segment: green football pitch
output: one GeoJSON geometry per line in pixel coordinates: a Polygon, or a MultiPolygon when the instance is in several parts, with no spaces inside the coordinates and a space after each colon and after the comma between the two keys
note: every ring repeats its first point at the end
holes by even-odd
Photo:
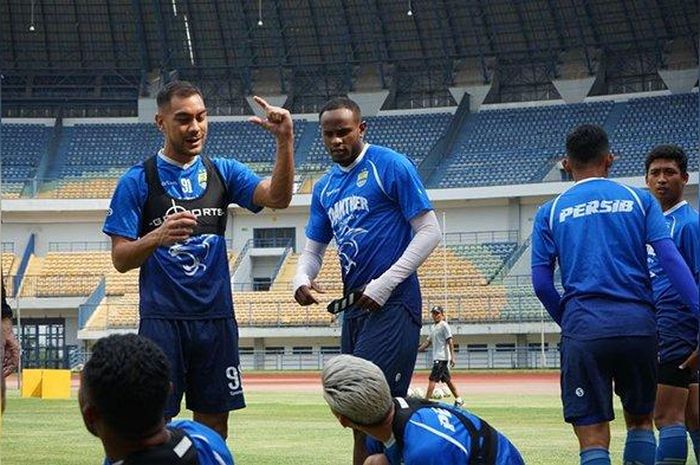
{"type": "MultiPolygon", "coordinates": [[[[248,407],[231,415],[229,443],[238,465],[257,465],[318,464],[339,465],[350,464],[351,431],[343,429],[331,415],[319,393],[276,393],[251,390],[247,395],[248,407]]],[[[1,465],[76,465],[101,464],[103,455],[99,441],[87,433],[80,418],[76,399],[61,401],[45,401],[34,399],[21,399],[12,391],[8,396],[7,412],[4,418],[0,455],[1,465]]],[[[467,397],[468,408],[489,421],[495,427],[506,434],[522,453],[527,464],[538,465],[578,464],[577,443],[569,426],[562,422],[559,397],[553,394],[527,394],[515,392],[511,394],[482,393],[467,397]]],[[[624,437],[623,421],[619,420],[613,423],[612,463],[620,463],[624,437]]]]}

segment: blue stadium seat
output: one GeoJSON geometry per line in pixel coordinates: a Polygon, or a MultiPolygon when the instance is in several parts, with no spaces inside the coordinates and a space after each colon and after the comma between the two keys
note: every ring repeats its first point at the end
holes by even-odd
{"type": "Polygon", "coordinates": [[[657,145],[671,143],[679,145],[685,150],[689,158],[689,170],[694,171],[698,170],[699,145],[698,140],[698,93],[635,99],[629,101],[611,136],[611,148],[615,156],[615,162],[611,171],[611,176],[637,176],[644,175],[644,160],[651,149],[657,145]]]}
{"type": "Polygon", "coordinates": [[[563,155],[565,137],[569,130],[582,123],[591,123],[603,125],[612,107],[612,101],[579,104],[492,110],[484,110],[473,115],[466,134],[462,135],[462,142],[443,164],[444,171],[437,184],[431,187],[448,188],[527,183],[540,181],[546,174],[553,160],[563,155]]]}

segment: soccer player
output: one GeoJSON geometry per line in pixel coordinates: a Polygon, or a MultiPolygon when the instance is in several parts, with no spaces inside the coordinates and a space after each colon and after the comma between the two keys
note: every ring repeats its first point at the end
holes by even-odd
{"type": "Polygon", "coordinates": [[[326,362],[322,372],[323,395],[331,410],[342,426],[362,431],[368,435],[368,448],[373,453],[365,460],[364,465],[390,464],[395,465],[459,465],[472,463],[498,465],[520,465],[525,463],[515,446],[504,436],[478,417],[460,408],[419,399],[392,398],[388,384],[381,370],[372,362],[349,355],[339,355],[326,362]]]}
{"type": "Polygon", "coordinates": [[[102,441],[106,457],[104,465],[233,465],[233,458],[224,441],[215,431],[199,423],[186,420],[176,421],[166,424],[164,417],[164,409],[171,389],[168,361],[163,352],[152,342],[144,337],[131,334],[127,335],[114,335],[101,339],[95,344],[92,356],[82,371],[79,395],[79,405],[86,429],[102,441]]]}
{"type": "MultiPolygon", "coordinates": [[[[385,374],[393,395],[402,396],[406,395],[415,364],[421,324],[421,295],[416,271],[442,238],[436,216],[414,165],[406,156],[384,147],[365,143],[364,137],[367,125],[362,119],[359,105],[347,98],[334,98],[325,104],[319,115],[323,141],[335,165],[314,185],[309,219],[306,229],[307,240],[299,260],[293,286],[295,299],[301,306],[318,303],[311,291],[321,291],[315,280],[321,267],[323,255],[329,242],[334,238],[337,245],[345,293],[363,291],[355,306],[345,310],[341,335],[341,351],[374,361],[385,374]]],[[[354,464],[362,464],[365,455],[363,435],[356,433],[355,438],[354,464]]]]}
{"type": "Polygon", "coordinates": [[[610,421],[614,419],[612,400],[612,384],[621,399],[628,432],[624,453],[624,464],[653,465],[656,450],[652,422],[657,380],[656,360],[657,354],[656,325],[650,279],[648,274],[646,244],[651,244],[662,267],[682,299],[694,312],[698,313],[698,290],[687,266],[671,239],[658,202],[647,192],[606,179],[613,160],[605,130],[595,125],[581,125],[567,136],[564,166],[576,183],[559,196],[543,205],[537,212],[532,237],[532,276],[535,292],[551,316],[561,327],[561,386],[565,420],[573,425],[580,447],[580,463],[588,465],[609,464],[610,421]],[[553,272],[558,262],[565,295],[560,296],[554,285],[553,272]]]}
{"type": "MultiPolygon", "coordinates": [[[[649,270],[654,293],[659,349],[659,370],[654,422],[659,431],[659,439],[656,458],[656,463],[685,463],[687,456],[686,426],[692,440],[697,460],[700,443],[700,433],[698,426],[698,365],[690,363],[697,357],[698,333],[698,321],[672,286],[653,250],[649,250],[649,270]]],[[[650,191],[661,205],[672,239],[697,281],[700,274],[700,229],[698,223],[698,213],[682,197],[688,178],[687,168],[688,158],[682,148],[674,145],[661,145],[654,148],[648,155],[645,163],[646,181],[650,191]]]]}
{"type": "Polygon", "coordinates": [[[433,366],[429,378],[429,382],[425,398],[430,400],[437,382],[442,382],[446,383],[452,394],[455,399],[455,406],[462,406],[464,403],[458,392],[456,385],[452,382],[449,368],[455,366],[455,360],[454,345],[450,328],[445,318],[444,311],[441,306],[434,306],[431,310],[431,315],[435,324],[433,326],[429,337],[424,343],[419,346],[418,351],[422,352],[432,345],[433,349],[433,366]]]}
{"type": "Polygon", "coordinates": [[[114,193],[103,229],[112,239],[112,261],[118,271],[123,272],[140,267],[139,289],[140,333],[156,342],[166,354],[172,367],[171,375],[174,388],[166,409],[166,415],[171,418],[179,413],[182,394],[186,392],[187,408],[194,411],[194,419],[207,425],[226,437],[229,411],[245,407],[239,368],[238,333],[234,314],[224,234],[228,216],[228,205],[233,202],[256,213],[264,207],[286,208],[290,202],[293,186],[293,133],[291,116],[287,110],[269,105],[257,96],[254,101],[266,112],[266,119],[254,117],[250,121],[272,132],[277,142],[276,157],[271,179],[262,180],[243,164],[231,159],[211,159],[201,156],[208,130],[207,110],[201,92],[189,82],[175,81],[166,85],[157,96],[156,124],[165,136],[165,145],[158,153],[128,170],[120,180],[114,193]]]}

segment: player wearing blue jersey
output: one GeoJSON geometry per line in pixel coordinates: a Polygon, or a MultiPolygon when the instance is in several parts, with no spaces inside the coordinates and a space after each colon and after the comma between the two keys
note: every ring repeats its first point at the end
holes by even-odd
{"type": "Polygon", "coordinates": [[[79,405],[84,423],[89,432],[101,439],[105,453],[104,465],[233,465],[233,458],[224,441],[215,431],[202,424],[186,420],[165,424],[164,410],[171,387],[169,379],[169,363],[164,353],[150,340],[140,336],[130,335],[114,335],[101,339],[95,344],[92,356],[82,371],[79,395],[79,405]]]}
{"type": "MultiPolygon", "coordinates": [[[[659,349],[659,372],[654,421],[659,433],[659,440],[656,459],[657,463],[685,463],[687,456],[686,430],[691,436],[697,460],[700,435],[698,423],[698,377],[697,364],[698,322],[673,287],[658,261],[653,249],[649,248],[648,265],[654,293],[659,349]]],[[[645,164],[647,186],[661,205],[672,239],[697,281],[700,273],[700,232],[698,222],[698,214],[682,197],[688,179],[686,154],[680,147],[673,145],[662,145],[653,149],[647,157],[645,164]]]]}
{"type": "Polygon", "coordinates": [[[187,408],[194,410],[194,419],[207,425],[226,437],[229,410],[245,407],[239,369],[238,332],[234,315],[224,235],[228,216],[228,205],[233,202],[256,213],[264,207],[285,208],[290,202],[293,185],[293,137],[291,116],[287,110],[271,106],[256,96],[256,101],[266,113],[266,119],[254,117],[251,121],[270,131],[277,140],[277,153],[271,179],[262,180],[243,164],[231,159],[212,159],[200,156],[207,134],[207,112],[201,92],[190,83],[175,81],[165,86],[158,94],[156,123],[165,136],[165,146],[158,153],[132,168],[120,179],[112,199],[103,230],[112,237],[112,258],[115,268],[122,273],[140,267],[139,289],[140,333],[158,343],[168,357],[172,368],[173,393],[165,413],[170,418],[178,414],[183,393],[187,394],[187,408]]]}
{"type": "Polygon", "coordinates": [[[658,203],[648,192],[605,179],[613,160],[605,131],[598,126],[584,125],[574,129],[567,137],[565,167],[576,183],[563,193],[540,208],[536,215],[532,238],[532,279],[536,294],[552,317],[561,327],[561,386],[565,420],[572,424],[580,445],[582,464],[593,465],[609,464],[610,421],[614,419],[612,400],[613,385],[622,402],[628,431],[624,455],[624,464],[654,464],[655,448],[652,421],[656,390],[656,325],[650,279],[648,274],[646,244],[651,245],[674,287],[684,301],[696,314],[698,310],[698,291],[690,271],[671,239],[658,203]],[[553,274],[556,263],[560,267],[564,295],[560,296],[554,285],[553,274]]]}
{"type": "Polygon", "coordinates": [[[349,355],[340,355],[328,361],[322,371],[323,395],[331,410],[343,427],[349,427],[367,434],[367,448],[371,453],[364,462],[364,465],[457,465],[470,464],[493,465],[523,465],[524,461],[515,447],[505,436],[497,431],[482,419],[458,407],[417,399],[393,398],[386,380],[381,370],[372,362],[349,355]]]}
{"type": "MultiPolygon", "coordinates": [[[[394,396],[406,395],[415,364],[421,324],[421,296],[416,270],[440,242],[441,234],[433,209],[413,163],[405,156],[389,149],[363,142],[366,127],[357,104],[348,98],[336,98],[328,102],[319,114],[323,141],[335,165],[314,185],[309,219],[306,229],[307,240],[300,258],[294,282],[294,297],[301,306],[318,303],[311,291],[321,291],[315,280],[322,265],[322,257],[329,242],[334,238],[337,245],[345,293],[362,290],[363,294],[355,306],[345,311],[341,337],[341,351],[373,361],[383,370],[394,396]]],[[[355,434],[355,464],[363,462],[365,454],[361,434],[355,434]]]]}

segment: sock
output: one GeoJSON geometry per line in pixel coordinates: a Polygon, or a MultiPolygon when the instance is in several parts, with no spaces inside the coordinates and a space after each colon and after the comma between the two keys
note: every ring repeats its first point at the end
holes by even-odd
{"type": "Polygon", "coordinates": [[[693,431],[688,431],[688,433],[692,441],[694,452],[696,458],[696,462],[700,463],[700,430],[695,430],[693,431]]]}
{"type": "Polygon", "coordinates": [[[686,427],[683,425],[670,425],[659,428],[659,440],[656,452],[656,465],[673,465],[684,464],[687,459],[687,444],[686,427]]]}
{"type": "Polygon", "coordinates": [[[591,448],[580,451],[580,465],[609,465],[611,464],[609,452],[608,450],[601,448],[591,448]]]}
{"type": "Polygon", "coordinates": [[[628,431],[624,450],[623,461],[623,465],[654,465],[655,461],[656,443],[653,431],[644,429],[634,429],[628,431]]]}

